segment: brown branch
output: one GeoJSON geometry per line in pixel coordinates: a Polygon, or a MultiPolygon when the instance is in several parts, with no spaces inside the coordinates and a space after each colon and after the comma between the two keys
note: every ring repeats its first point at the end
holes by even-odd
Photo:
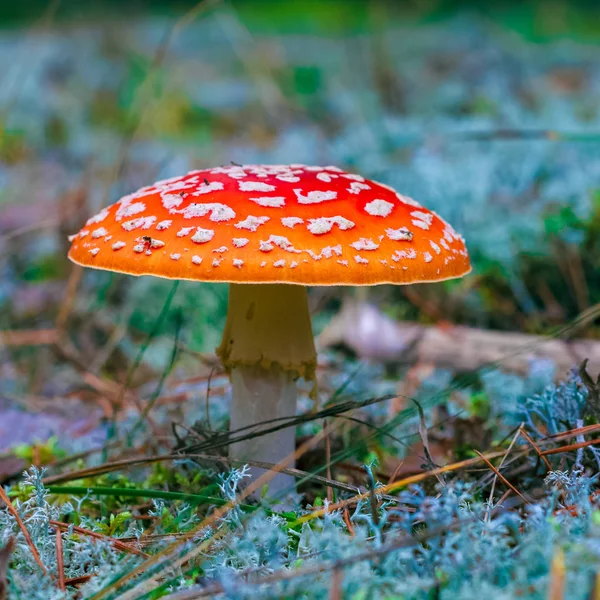
{"type": "Polygon", "coordinates": [[[505,485],[509,488],[522,499],[525,503],[529,504],[529,501],[521,494],[519,490],[508,481],[494,466],[485,456],[478,451],[474,450],[475,452],[486,464],[505,485]]]}
{"type": "Polygon", "coordinates": [[[573,429],[548,436],[543,438],[540,443],[554,442],[575,437],[579,435],[584,435],[600,430],[600,424],[594,424],[582,427],[573,429]]]}
{"type": "Polygon", "coordinates": [[[548,471],[552,471],[551,466],[548,460],[535,442],[527,432],[522,425],[520,428],[520,434],[529,442],[536,452],[538,456],[545,464],[548,470],[548,471]]]}
{"type": "Polygon", "coordinates": [[[351,537],[355,537],[355,533],[354,528],[350,519],[349,512],[347,508],[345,508],[343,512],[343,517],[349,533],[351,537]]]}
{"type": "Polygon", "coordinates": [[[2,487],[0,485],[0,499],[6,504],[9,511],[15,519],[30,549],[34,559],[45,575],[47,574],[47,570],[42,562],[38,551],[32,539],[30,534],[11,501],[2,487]]]}
{"type": "Polygon", "coordinates": [[[71,527],[73,531],[78,533],[95,539],[109,542],[114,548],[120,551],[135,554],[144,558],[149,558],[148,554],[129,545],[117,539],[89,530],[63,522],[51,520],[50,524],[61,531],[68,531],[71,527]]]}
{"type": "MultiPolygon", "coordinates": [[[[418,483],[432,476],[450,472],[473,466],[480,462],[487,457],[483,456],[464,460],[414,475],[405,478],[388,484],[377,489],[377,495],[388,494],[399,489],[415,483],[418,483]]],[[[301,524],[315,519],[320,518],[326,514],[355,504],[362,500],[368,499],[370,493],[367,492],[358,494],[351,498],[349,498],[316,510],[296,520],[295,524],[301,524]]],[[[487,455],[488,459],[500,457],[505,455],[505,451],[497,451],[487,455]]]]}
{"type": "Polygon", "coordinates": [[[552,560],[548,585],[547,600],[564,600],[565,596],[566,568],[564,558],[564,552],[559,547],[555,552],[552,560]]]}
{"type": "Polygon", "coordinates": [[[84,583],[86,583],[96,574],[90,574],[86,575],[83,575],[78,577],[70,578],[65,580],[65,584],[68,586],[75,586],[80,585],[84,583]]]}
{"type": "MultiPolygon", "coordinates": [[[[222,456],[203,454],[170,454],[141,458],[124,459],[93,467],[85,468],[80,470],[48,476],[43,479],[44,485],[49,485],[98,476],[107,473],[133,466],[146,465],[165,461],[190,459],[195,460],[208,461],[225,465],[234,465],[241,466],[246,464],[267,470],[274,470],[277,466],[277,471],[298,478],[307,479],[323,485],[349,492],[355,493],[359,487],[294,468],[283,468],[272,463],[248,460],[235,460],[222,456]]],[[[393,501],[396,499],[382,494],[382,498],[393,501]]]]}
{"type": "Polygon", "coordinates": [[[577,443],[557,448],[553,448],[542,452],[542,455],[558,454],[571,451],[590,446],[596,444],[600,444],[600,438],[595,438],[595,439],[577,443]]]}
{"type": "Polygon", "coordinates": [[[63,332],[68,319],[73,307],[77,290],[83,273],[83,268],[78,265],[73,265],[70,275],[67,282],[67,289],[58,315],[56,321],[56,328],[58,332],[63,332]]]}
{"type": "Polygon", "coordinates": [[[57,568],[58,578],[58,586],[61,591],[66,591],[65,577],[64,566],[64,557],[61,531],[58,527],[55,531],[56,549],[57,568]]]}
{"type": "Polygon", "coordinates": [[[331,581],[331,587],[329,593],[328,600],[343,600],[342,587],[344,573],[342,569],[334,569],[332,574],[331,581]]]}
{"type": "Polygon", "coordinates": [[[30,346],[51,345],[57,342],[58,337],[56,329],[43,329],[38,330],[9,330],[0,332],[0,346],[10,346],[14,347],[23,346],[30,346]]]}
{"type": "MultiPolygon", "coordinates": [[[[326,475],[329,480],[332,480],[331,467],[331,444],[329,435],[327,427],[327,421],[325,418],[323,421],[324,438],[325,450],[326,471],[326,475]]],[[[333,502],[333,495],[331,486],[327,486],[326,492],[328,502],[333,502]]]]}

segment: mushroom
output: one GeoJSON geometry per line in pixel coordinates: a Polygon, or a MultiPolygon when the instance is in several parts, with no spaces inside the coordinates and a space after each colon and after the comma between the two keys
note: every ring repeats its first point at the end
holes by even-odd
{"type": "MultiPolygon", "coordinates": [[[[71,238],[70,260],[80,265],[135,275],[150,275],[173,279],[229,283],[229,306],[222,340],[217,352],[232,382],[231,430],[272,419],[296,415],[297,378],[314,381],[317,361],[305,286],[404,284],[445,280],[465,275],[471,268],[464,240],[442,218],[387,186],[331,166],[237,165],[193,171],[183,176],[157,182],[121,199],[87,221],[85,227],[71,238]]],[[[232,458],[276,463],[294,451],[295,437],[292,427],[230,445],[232,458]]],[[[288,476],[279,474],[271,482],[271,494],[293,484],[288,476]]]]}

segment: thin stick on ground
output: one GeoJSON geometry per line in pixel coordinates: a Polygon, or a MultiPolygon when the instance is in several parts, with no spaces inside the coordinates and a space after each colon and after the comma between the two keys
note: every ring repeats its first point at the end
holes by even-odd
{"type": "Polygon", "coordinates": [[[388,480],[388,484],[389,484],[393,483],[400,472],[405,461],[403,460],[399,462],[390,476],[388,480]]]}
{"type": "Polygon", "coordinates": [[[67,531],[70,529],[80,534],[99,540],[107,541],[117,550],[128,553],[135,554],[144,558],[148,558],[150,556],[142,551],[137,549],[134,547],[119,540],[81,527],[58,521],[52,520],[49,523],[59,531],[67,531]]]}
{"type": "Polygon", "coordinates": [[[76,294],[83,272],[83,268],[78,265],[73,265],[70,275],[67,282],[67,289],[58,315],[56,321],[56,330],[60,336],[64,333],[65,326],[70,315],[74,304],[76,294]]]}
{"type": "Polygon", "coordinates": [[[551,466],[547,458],[546,458],[541,450],[530,435],[528,434],[523,425],[521,424],[520,433],[532,446],[538,455],[539,458],[543,461],[546,466],[548,471],[552,470],[551,466]]]}
{"type": "MultiPolygon", "coordinates": [[[[387,494],[412,484],[420,482],[432,476],[442,473],[447,473],[476,465],[486,458],[490,459],[497,458],[504,455],[505,451],[489,453],[486,457],[477,457],[461,461],[435,469],[410,476],[405,478],[388,484],[377,489],[377,495],[383,494],[387,494]]],[[[296,520],[293,524],[298,525],[321,517],[328,513],[353,505],[368,498],[370,493],[368,492],[358,494],[351,498],[346,499],[330,505],[324,508],[316,510],[296,520]]]]}
{"type": "Polygon", "coordinates": [[[87,575],[83,575],[78,577],[70,578],[65,580],[65,584],[68,586],[75,586],[83,584],[88,582],[95,574],[89,574],[87,575]]]}
{"type": "Polygon", "coordinates": [[[594,424],[576,428],[563,432],[547,436],[540,440],[540,443],[548,443],[560,441],[572,438],[582,434],[586,435],[593,432],[600,430],[600,423],[594,424]]]}
{"type": "Polygon", "coordinates": [[[355,537],[355,533],[354,528],[350,519],[349,511],[346,507],[343,512],[343,517],[349,533],[351,537],[355,537]]]}
{"type": "Polygon", "coordinates": [[[566,571],[564,557],[564,552],[560,548],[555,551],[552,560],[548,585],[547,600],[564,600],[565,594],[566,571]]]}
{"type": "Polygon", "coordinates": [[[329,593],[329,600],[343,600],[342,590],[343,576],[344,574],[342,569],[334,569],[332,576],[331,587],[329,593]]]}
{"type": "Polygon", "coordinates": [[[59,337],[56,329],[44,329],[34,330],[11,330],[0,332],[0,346],[11,346],[13,347],[26,346],[54,345],[59,337]]]}
{"type": "Polygon", "coordinates": [[[502,504],[508,497],[512,492],[513,491],[509,489],[508,488],[500,498],[496,504],[496,506],[501,506],[502,504]]]}
{"type": "Polygon", "coordinates": [[[503,483],[522,499],[525,503],[529,504],[529,502],[521,493],[516,487],[512,485],[486,457],[478,451],[474,450],[476,453],[487,465],[503,483]]]}
{"type": "Polygon", "coordinates": [[[61,591],[66,591],[65,577],[64,566],[64,557],[62,539],[62,533],[60,529],[56,527],[55,532],[55,537],[57,568],[58,582],[58,586],[61,591]]]}
{"type": "MultiPolygon", "coordinates": [[[[327,479],[332,480],[331,467],[331,444],[327,426],[327,421],[325,418],[323,421],[323,427],[325,450],[326,472],[327,479]]],[[[333,502],[333,497],[332,488],[328,485],[326,490],[328,502],[333,502]]]]}
{"type": "Polygon", "coordinates": [[[0,498],[6,505],[9,511],[15,519],[31,551],[33,557],[45,576],[48,571],[41,560],[39,553],[32,539],[30,534],[11,501],[2,487],[0,485],[0,498]]]}
{"type": "MultiPolygon", "coordinates": [[[[508,456],[520,434],[523,424],[522,422],[520,426],[515,434],[508,448],[506,453],[502,459],[498,468],[498,469],[502,468],[507,456],[508,456]]],[[[493,480],[490,492],[485,518],[485,522],[489,522],[490,512],[490,508],[492,504],[494,495],[497,476],[493,480]]]]}
{"type": "Polygon", "coordinates": [[[563,447],[555,448],[543,451],[542,454],[544,456],[563,453],[598,444],[600,444],[600,438],[595,438],[595,439],[568,445],[563,447]]]}
{"type": "MultiPolygon", "coordinates": [[[[170,454],[139,458],[124,459],[67,473],[48,476],[42,480],[45,485],[53,485],[79,479],[95,477],[107,473],[135,466],[148,465],[158,462],[187,459],[212,462],[227,466],[242,466],[246,464],[267,470],[274,470],[276,464],[259,461],[237,460],[222,456],[203,454],[170,454]]],[[[313,481],[320,484],[344,491],[355,493],[361,490],[357,486],[331,479],[305,471],[290,467],[283,468],[279,467],[279,472],[309,481],[313,481]]],[[[395,497],[384,495],[379,496],[390,501],[396,501],[395,497]]]]}
{"type": "Polygon", "coordinates": [[[216,367],[213,367],[210,372],[208,378],[207,383],[207,387],[205,399],[205,414],[206,426],[209,430],[211,429],[210,412],[210,401],[211,385],[213,376],[216,370],[216,367]]]}

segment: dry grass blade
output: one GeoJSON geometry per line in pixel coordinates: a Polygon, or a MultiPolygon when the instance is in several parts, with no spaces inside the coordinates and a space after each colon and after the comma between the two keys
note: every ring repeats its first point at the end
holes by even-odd
{"type": "Polygon", "coordinates": [[[204,439],[199,443],[193,444],[185,448],[185,452],[204,452],[211,451],[228,446],[235,443],[255,438],[287,428],[295,428],[307,423],[330,417],[338,417],[343,414],[375,404],[381,403],[402,396],[396,395],[377,396],[363,401],[349,400],[329,405],[322,410],[291,417],[279,417],[243,427],[227,432],[221,432],[208,439],[204,439]]]}
{"type": "Polygon", "coordinates": [[[47,574],[47,570],[42,562],[38,551],[25,525],[19,515],[18,512],[2,487],[0,485],[0,499],[6,504],[9,511],[15,519],[27,543],[36,562],[44,574],[47,574]]]}
{"type": "Polygon", "coordinates": [[[45,329],[43,330],[12,330],[0,332],[0,346],[30,346],[51,345],[57,342],[58,336],[56,329],[45,329]]]}
{"type": "Polygon", "coordinates": [[[600,571],[593,575],[593,580],[591,588],[587,598],[587,600],[600,600],[600,571]]]}
{"type": "Polygon", "coordinates": [[[481,458],[486,464],[495,474],[500,480],[526,503],[529,504],[529,501],[523,496],[519,490],[508,481],[484,455],[479,452],[480,451],[475,450],[476,454],[481,457],[481,458]]]}
{"type": "MultiPolygon", "coordinates": [[[[417,406],[419,417],[419,433],[423,447],[428,470],[429,469],[434,469],[439,466],[433,461],[429,446],[428,433],[425,415],[422,407],[420,403],[413,399],[414,404],[417,406]]],[[[443,477],[439,474],[435,476],[441,486],[445,485],[443,477]]]]}
{"type": "MultiPolygon", "coordinates": [[[[394,491],[412,484],[421,482],[429,477],[458,470],[476,465],[486,458],[490,459],[504,456],[505,451],[489,453],[488,455],[464,460],[415,475],[390,483],[377,489],[377,495],[384,494],[388,494],[394,491]]],[[[325,508],[319,509],[298,519],[295,523],[299,524],[319,518],[330,512],[353,505],[360,501],[368,498],[370,492],[358,494],[351,498],[332,504],[325,508]]]]}
{"type": "Polygon", "coordinates": [[[142,547],[155,545],[157,542],[166,541],[173,541],[181,538],[184,535],[181,533],[169,533],[165,534],[144,534],[140,538],[132,536],[133,537],[119,538],[118,541],[128,545],[131,544],[137,544],[142,547]]]}
{"type": "Polygon", "coordinates": [[[0,236],[0,243],[4,244],[20,236],[36,231],[47,229],[53,229],[60,225],[60,220],[48,220],[23,226],[8,232],[0,236]]]}
{"type": "Polygon", "coordinates": [[[557,549],[554,554],[552,560],[549,581],[547,595],[547,600],[564,600],[565,596],[565,589],[566,571],[564,557],[564,553],[561,549],[557,549]]]}
{"type": "Polygon", "coordinates": [[[56,321],[56,328],[59,332],[63,332],[63,331],[73,307],[77,290],[83,273],[83,268],[78,265],[73,265],[70,275],[67,282],[67,287],[63,301],[58,315],[56,321]]]}
{"type": "Polygon", "coordinates": [[[552,471],[551,466],[547,458],[543,454],[539,447],[527,432],[523,426],[521,426],[519,431],[522,436],[529,442],[536,452],[541,460],[544,462],[548,470],[548,471],[552,471]]]}
{"type": "Polygon", "coordinates": [[[393,483],[400,472],[403,466],[405,461],[401,460],[396,466],[394,470],[390,476],[388,480],[388,484],[393,483]]]}
{"type": "Polygon", "coordinates": [[[94,477],[128,467],[143,465],[149,465],[157,462],[181,459],[185,458],[178,454],[165,455],[139,458],[125,459],[107,463],[94,467],[86,468],[66,473],[53,475],[43,478],[43,482],[46,486],[58,483],[62,483],[79,479],[94,477]]]}
{"type": "Polygon", "coordinates": [[[541,442],[546,443],[560,441],[581,435],[584,435],[600,430],[600,424],[593,424],[587,426],[576,428],[563,432],[548,436],[542,439],[541,442]]]}
{"type": "Polygon", "coordinates": [[[8,566],[10,561],[11,555],[16,543],[15,538],[11,536],[8,540],[6,544],[0,551],[0,600],[7,600],[7,588],[8,590],[7,582],[8,566]]]}
{"type": "Polygon", "coordinates": [[[146,76],[134,91],[134,95],[131,105],[131,119],[135,119],[129,133],[123,140],[113,167],[113,171],[109,178],[111,185],[118,181],[123,174],[130,149],[145,121],[151,113],[154,104],[153,100],[155,91],[156,76],[167,57],[171,45],[183,29],[195,20],[219,4],[221,0],[200,0],[167,30],[155,52],[146,76]]]}
{"type": "MultiPolygon", "coordinates": [[[[327,479],[332,480],[331,463],[331,445],[330,438],[328,433],[327,424],[327,420],[324,418],[323,423],[324,438],[325,448],[326,472],[327,479]]],[[[327,486],[327,499],[329,503],[333,502],[333,497],[332,488],[329,486],[327,486]]]]}
{"type": "Polygon", "coordinates": [[[575,450],[597,444],[600,444],[600,438],[595,438],[595,439],[577,443],[557,448],[550,449],[542,452],[542,455],[547,456],[547,455],[558,454],[575,450]]]}
{"type": "Polygon", "coordinates": [[[65,580],[65,584],[68,586],[75,586],[83,584],[88,582],[94,575],[95,574],[88,574],[90,575],[85,575],[73,578],[67,579],[65,580]]]}
{"type": "Polygon", "coordinates": [[[96,390],[100,395],[104,395],[115,404],[120,397],[122,386],[108,379],[104,379],[88,370],[88,365],[81,360],[77,350],[68,339],[64,338],[61,340],[57,338],[53,345],[55,350],[62,359],[66,360],[74,366],[76,370],[80,372],[84,383],[96,390]]]}
{"type": "MultiPolygon", "coordinates": [[[[497,476],[495,476],[491,488],[488,502],[488,506],[486,510],[485,521],[488,522],[490,518],[490,512],[493,501],[495,491],[495,487],[497,480],[497,476]]],[[[499,468],[503,466],[506,459],[511,451],[519,436],[524,423],[521,423],[514,436],[508,448],[506,453],[502,459],[500,463],[499,468]]]]}
{"type": "Polygon", "coordinates": [[[342,597],[343,569],[336,569],[333,571],[332,578],[331,587],[329,593],[329,600],[342,600],[343,596],[342,597]]]}
{"type": "Polygon", "coordinates": [[[349,534],[354,538],[355,534],[354,528],[350,519],[349,512],[347,508],[345,508],[343,512],[343,517],[346,525],[348,529],[349,534]]]}
{"type": "Polygon", "coordinates": [[[142,551],[124,542],[114,538],[95,532],[76,526],[71,525],[63,522],[51,520],[50,524],[58,530],[56,531],[68,531],[70,528],[77,533],[99,540],[107,541],[117,550],[128,553],[135,554],[144,558],[148,558],[150,556],[142,551]]]}
{"type": "Polygon", "coordinates": [[[66,591],[65,577],[64,566],[64,557],[62,539],[62,534],[59,528],[55,529],[56,551],[57,568],[58,580],[58,586],[61,591],[66,591]]]}
{"type": "MultiPolygon", "coordinates": [[[[148,465],[158,462],[189,459],[219,463],[225,466],[242,466],[246,464],[268,470],[274,470],[276,465],[272,463],[244,460],[245,461],[231,459],[227,457],[205,454],[170,454],[141,458],[124,459],[93,467],[87,468],[67,473],[48,476],[43,479],[44,485],[52,485],[80,479],[95,477],[107,473],[135,466],[148,465]]],[[[358,487],[294,468],[285,468],[277,467],[280,472],[288,475],[322,484],[326,486],[354,493],[358,491],[358,487]]],[[[381,496],[391,501],[395,501],[393,497],[381,496]]]]}

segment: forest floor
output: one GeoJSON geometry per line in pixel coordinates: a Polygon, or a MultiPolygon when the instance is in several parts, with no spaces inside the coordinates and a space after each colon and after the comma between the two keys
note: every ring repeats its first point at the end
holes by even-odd
{"type": "Polygon", "coordinates": [[[384,4],[366,3],[352,13],[335,1],[307,16],[258,6],[209,1],[174,19],[161,14],[60,21],[49,14],[31,27],[13,25],[0,30],[0,485],[0,595],[21,599],[234,598],[572,599],[600,598],[600,452],[600,330],[600,70],[597,20],[561,3],[558,22],[537,2],[497,19],[468,10],[455,14],[396,13],[384,4]],[[103,206],[144,185],[196,168],[231,162],[333,164],[386,183],[415,198],[447,219],[466,239],[475,270],[463,279],[430,285],[311,289],[309,301],[319,348],[319,401],[309,399],[310,385],[302,384],[297,421],[296,486],[280,497],[248,495],[245,466],[227,460],[229,383],[215,356],[227,306],[227,286],[123,276],[78,268],[67,261],[68,237],[103,206]]]}

